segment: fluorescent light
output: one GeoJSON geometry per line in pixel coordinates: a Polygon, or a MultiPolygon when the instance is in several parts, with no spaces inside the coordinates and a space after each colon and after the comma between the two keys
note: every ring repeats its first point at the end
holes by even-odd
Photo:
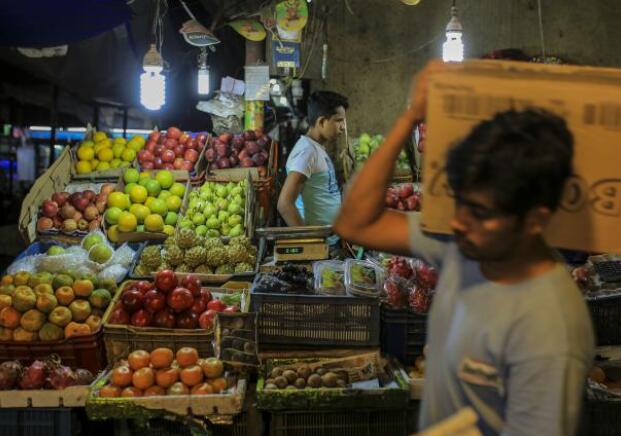
{"type": "Polygon", "coordinates": [[[456,7],[454,4],[451,8],[451,19],[446,28],[446,40],[443,45],[443,62],[461,62],[464,58],[464,45],[462,40],[463,28],[459,20],[456,7]]]}
{"type": "Polygon", "coordinates": [[[210,93],[210,73],[208,65],[201,65],[198,70],[197,83],[198,81],[198,94],[205,95],[210,93]]]}

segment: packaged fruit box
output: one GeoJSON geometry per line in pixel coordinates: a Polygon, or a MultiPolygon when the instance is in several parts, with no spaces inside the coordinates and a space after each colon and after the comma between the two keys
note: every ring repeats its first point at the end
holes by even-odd
{"type": "Polygon", "coordinates": [[[138,151],[137,158],[138,165],[141,170],[155,170],[164,169],[172,171],[185,171],[193,175],[197,174],[205,170],[205,166],[203,154],[209,135],[203,132],[194,134],[190,132],[184,132],[174,126],[162,131],[155,130],[150,133],[143,150],[138,151]]]}
{"type": "Polygon", "coordinates": [[[195,231],[198,236],[211,238],[218,237],[225,238],[243,236],[253,237],[254,231],[254,219],[255,197],[254,187],[251,179],[248,177],[243,180],[235,182],[225,178],[209,179],[200,186],[191,187],[190,191],[186,197],[182,209],[182,215],[179,221],[179,229],[189,228],[195,231]]]}
{"type": "Polygon", "coordinates": [[[175,236],[167,238],[163,244],[151,243],[145,243],[140,249],[136,257],[136,261],[130,270],[130,277],[134,279],[149,279],[162,269],[172,269],[181,278],[189,274],[197,277],[202,283],[219,284],[232,280],[252,281],[258,269],[265,250],[265,241],[261,239],[258,247],[253,246],[249,239],[242,236],[223,241],[219,238],[204,238],[197,236],[195,232],[188,228],[178,229],[175,236]]]}
{"type": "Polygon", "coordinates": [[[216,288],[202,287],[199,280],[193,276],[188,276],[181,279],[171,271],[160,271],[153,281],[128,281],[111,303],[103,318],[104,328],[104,338],[108,359],[110,363],[134,349],[152,349],[161,346],[173,345],[177,347],[188,346],[197,346],[201,355],[214,356],[213,345],[215,315],[220,312],[231,313],[248,311],[250,303],[249,283],[239,283],[235,286],[216,288]]]}
{"type": "Polygon", "coordinates": [[[40,360],[36,360],[29,364],[23,364],[18,360],[6,361],[0,364],[0,408],[51,407],[84,407],[88,392],[88,387],[94,379],[93,372],[80,368],[71,368],[65,365],[57,355],[52,355],[40,360]]]}
{"type": "Polygon", "coordinates": [[[339,358],[307,358],[273,359],[267,360],[257,383],[257,408],[263,410],[303,410],[340,409],[406,409],[409,399],[409,390],[408,379],[396,362],[382,361],[378,352],[374,352],[339,358]]]}
{"type": "Polygon", "coordinates": [[[167,170],[162,170],[151,172],[140,172],[134,168],[128,168],[122,175],[115,190],[108,195],[106,207],[103,219],[105,232],[109,240],[115,243],[131,241],[136,242],[151,240],[162,240],[174,234],[178,219],[178,214],[184,201],[190,186],[189,174],[185,172],[175,174],[167,170]]]}
{"type": "Polygon", "coordinates": [[[197,347],[184,346],[178,347],[161,346],[156,348],[134,350],[116,362],[92,384],[86,405],[86,411],[89,419],[101,419],[146,418],[159,416],[164,412],[186,418],[189,410],[192,415],[199,416],[222,423],[232,423],[234,417],[241,413],[247,386],[245,379],[226,372],[222,361],[200,354],[197,347]]]}
{"type": "Polygon", "coordinates": [[[82,179],[117,179],[124,169],[135,165],[137,154],[142,150],[145,145],[145,137],[138,135],[134,136],[128,140],[120,137],[114,138],[110,138],[104,131],[97,131],[90,135],[75,148],[71,150],[72,161],[71,170],[71,176],[73,180],[82,179]]]}

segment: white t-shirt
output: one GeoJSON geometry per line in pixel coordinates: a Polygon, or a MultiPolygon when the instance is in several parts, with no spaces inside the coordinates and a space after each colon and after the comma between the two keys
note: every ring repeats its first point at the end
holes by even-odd
{"type": "Polygon", "coordinates": [[[287,173],[293,171],[303,174],[307,179],[301,194],[296,201],[296,206],[306,225],[331,225],[341,207],[341,196],[333,163],[325,150],[321,145],[307,136],[302,135],[296,143],[287,160],[286,167],[287,173]]]}

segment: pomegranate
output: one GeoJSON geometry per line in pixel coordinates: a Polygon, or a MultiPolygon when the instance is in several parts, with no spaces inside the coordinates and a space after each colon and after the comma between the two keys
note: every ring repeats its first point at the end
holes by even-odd
{"type": "Polygon", "coordinates": [[[81,369],[77,369],[74,371],[76,378],[76,385],[90,385],[94,379],[94,377],[92,373],[88,370],[80,368],[81,369]]]}
{"type": "Polygon", "coordinates": [[[41,389],[45,385],[46,379],[46,365],[43,361],[35,360],[30,366],[25,369],[19,382],[20,389],[41,389]]]}
{"type": "Polygon", "coordinates": [[[67,387],[72,386],[77,384],[77,378],[74,372],[69,367],[62,365],[56,365],[54,364],[49,368],[48,383],[53,389],[60,390],[64,389],[67,387]]]}
{"type": "Polygon", "coordinates": [[[8,390],[13,388],[20,377],[23,369],[21,364],[17,361],[5,361],[0,366],[0,390],[8,390]]]}

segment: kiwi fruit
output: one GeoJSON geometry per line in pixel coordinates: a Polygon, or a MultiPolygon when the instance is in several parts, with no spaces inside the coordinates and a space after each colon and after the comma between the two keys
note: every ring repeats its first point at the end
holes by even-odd
{"type": "Polygon", "coordinates": [[[311,374],[312,373],[309,367],[304,366],[297,369],[297,373],[299,377],[299,378],[308,379],[308,378],[311,374]]]}
{"type": "Polygon", "coordinates": [[[282,375],[283,373],[283,369],[280,367],[276,367],[272,369],[271,373],[271,377],[274,378],[275,378],[282,375]]]}
{"type": "Polygon", "coordinates": [[[286,390],[297,390],[297,388],[293,385],[288,385],[286,388],[286,390]]]}
{"type": "Polygon", "coordinates": [[[291,370],[285,370],[282,375],[288,380],[288,382],[292,384],[297,380],[298,376],[296,372],[291,370]]]}
{"type": "Polygon", "coordinates": [[[277,388],[279,387],[272,383],[269,383],[265,385],[265,390],[270,390],[279,389],[277,388]]]}
{"type": "Polygon", "coordinates": [[[336,383],[338,388],[345,388],[347,387],[347,383],[343,379],[339,378],[336,383]]]}
{"type": "Polygon", "coordinates": [[[337,385],[337,381],[338,379],[335,373],[331,372],[327,372],[327,373],[322,376],[321,375],[322,385],[325,387],[331,388],[336,386],[337,385]]]}
{"type": "Polygon", "coordinates": [[[299,378],[295,380],[294,386],[299,389],[304,389],[306,386],[306,380],[303,378],[299,378]]]}
{"type": "Polygon", "coordinates": [[[252,342],[246,342],[243,347],[243,350],[248,353],[254,353],[255,349],[254,343],[252,342]]]}
{"type": "Polygon", "coordinates": [[[279,376],[274,378],[274,383],[279,389],[284,389],[288,384],[288,382],[286,378],[282,376],[279,376]]]}
{"type": "Polygon", "coordinates": [[[321,376],[322,376],[328,372],[325,368],[318,368],[316,371],[316,373],[321,376]]]}
{"type": "Polygon", "coordinates": [[[308,378],[307,382],[307,386],[313,388],[317,388],[321,387],[322,381],[322,379],[320,375],[316,374],[311,374],[308,378]]]}

